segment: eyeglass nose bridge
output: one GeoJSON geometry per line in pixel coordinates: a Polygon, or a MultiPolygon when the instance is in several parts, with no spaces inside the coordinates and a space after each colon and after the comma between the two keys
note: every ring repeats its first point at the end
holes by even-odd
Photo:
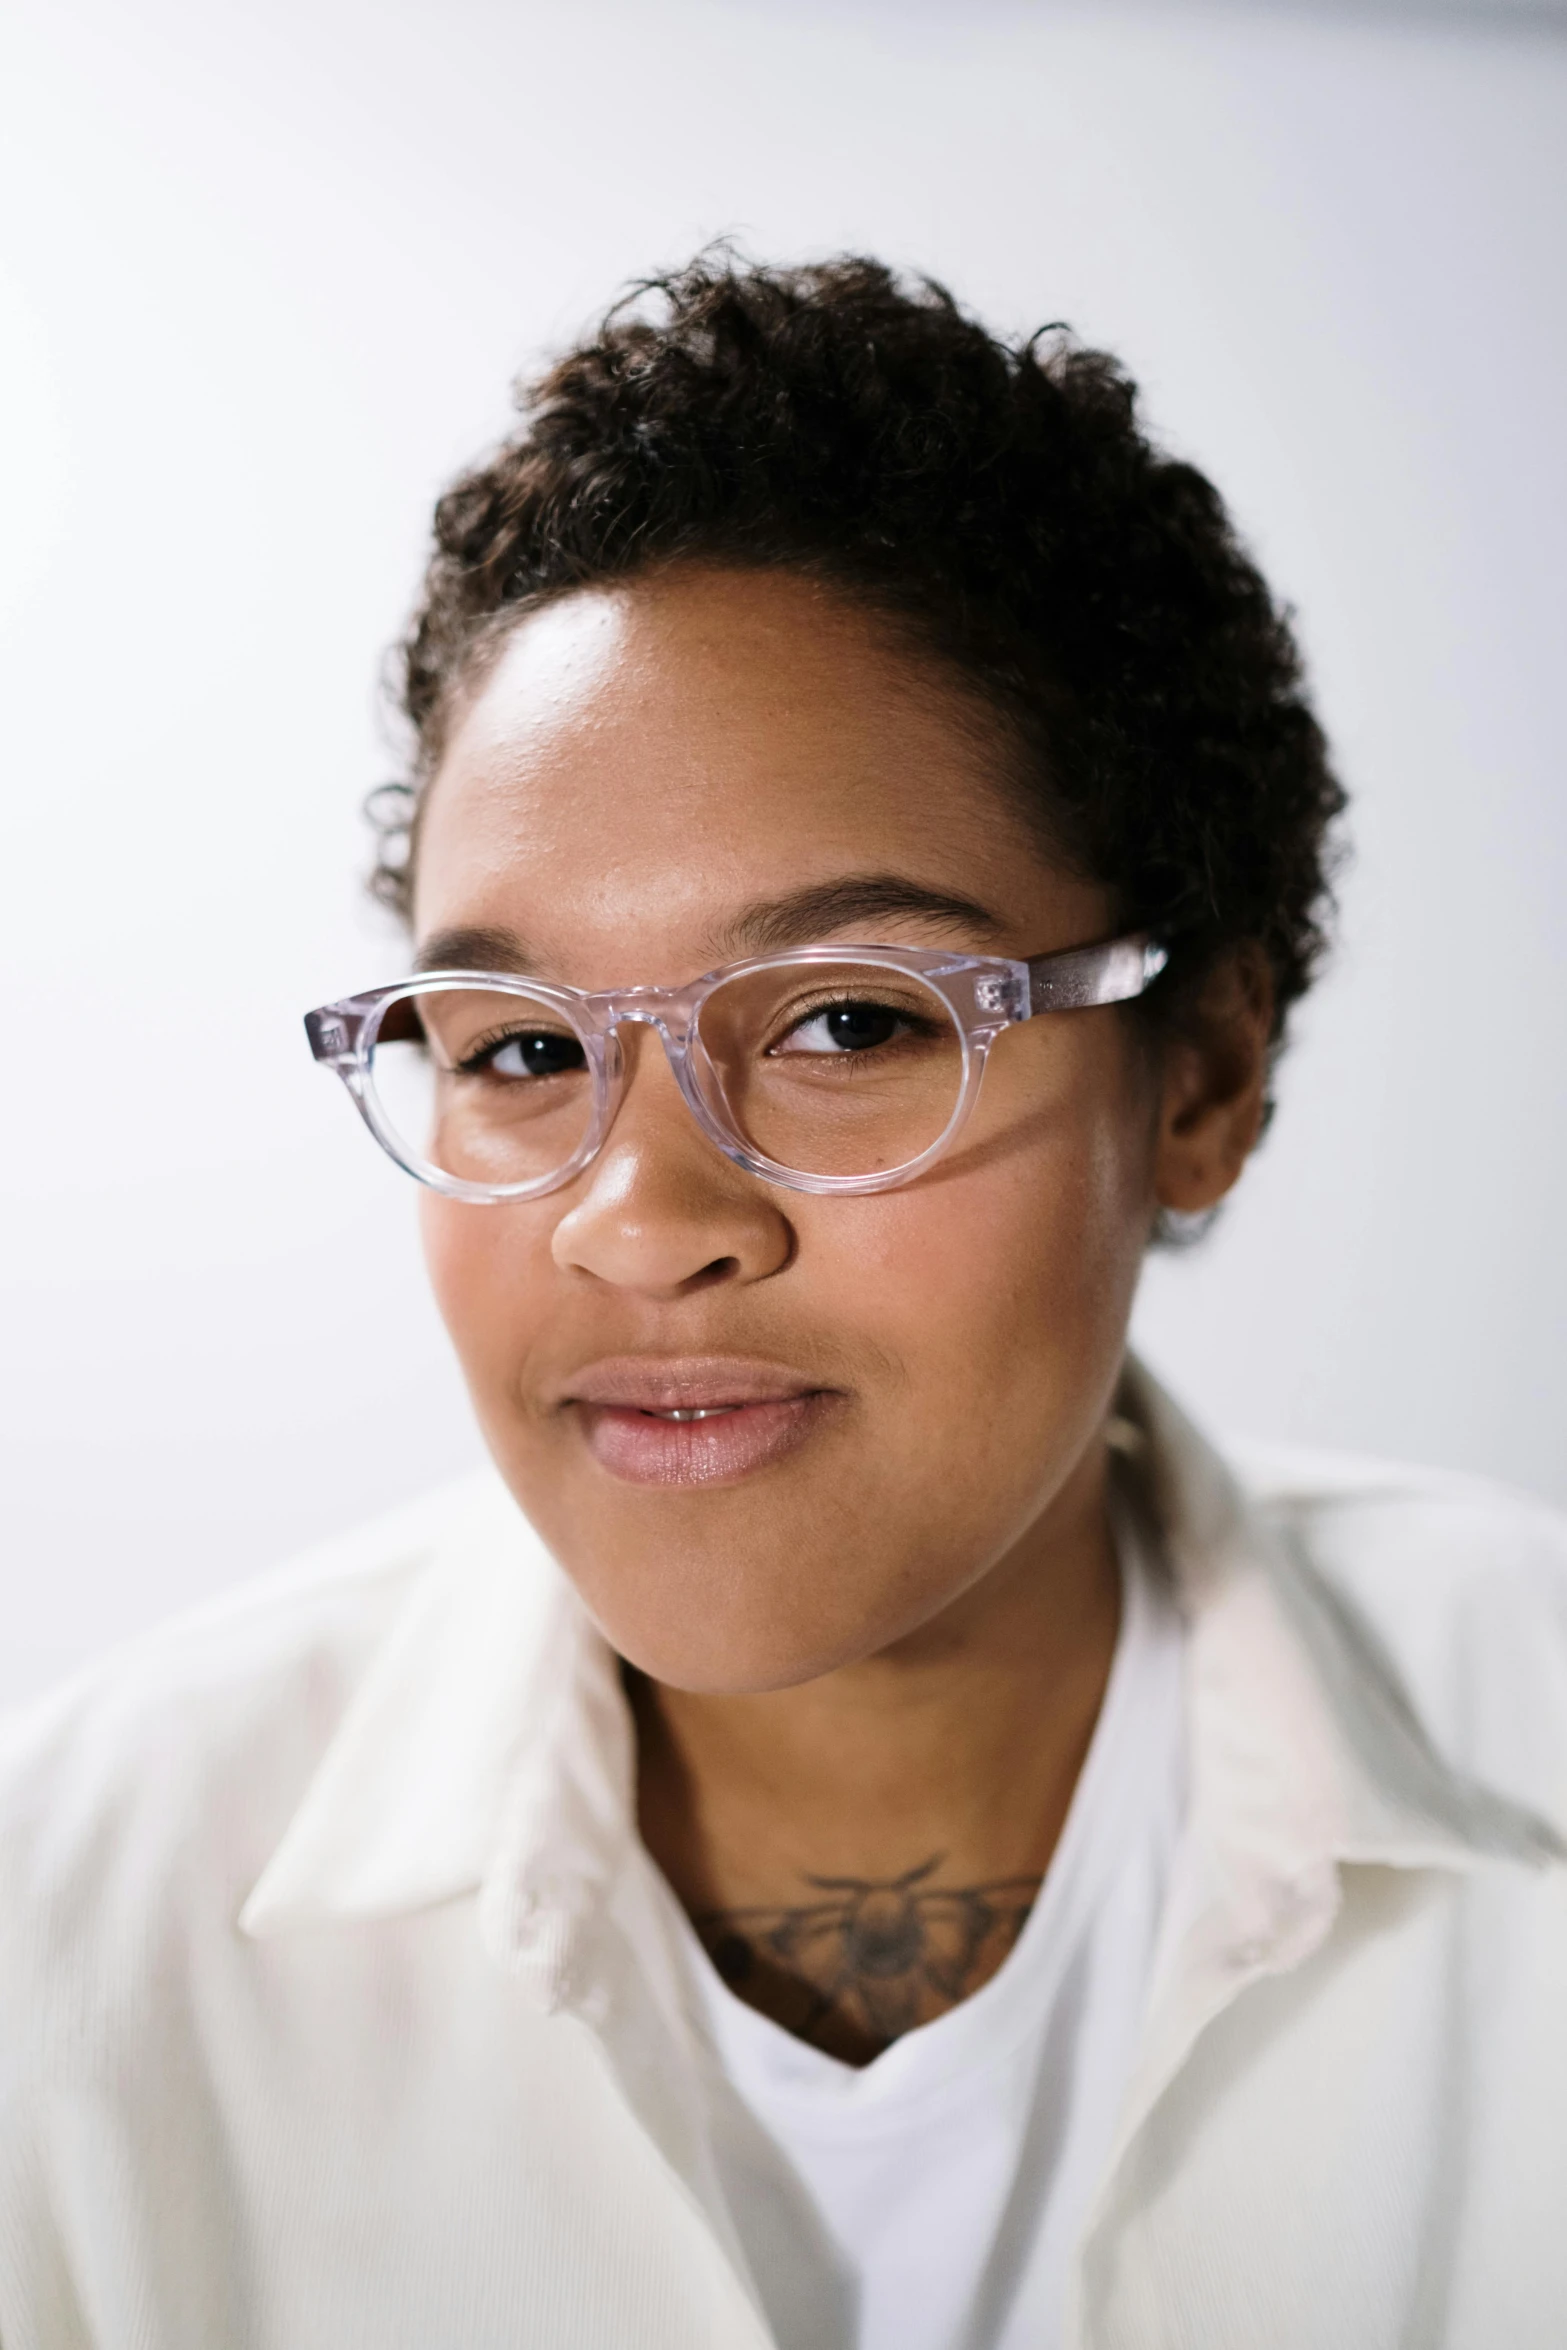
{"type": "Polygon", "coordinates": [[[650,1025],[682,1051],[686,1047],[704,988],[700,982],[694,986],[670,987],[647,985],[605,991],[586,998],[586,1006],[596,1025],[605,1031],[627,1024],[650,1025]]]}
{"type": "Polygon", "coordinates": [[[624,1026],[639,1025],[651,1028],[657,1036],[682,1098],[701,1131],[726,1157],[743,1166],[751,1166],[753,1156],[731,1119],[723,1090],[702,1045],[697,1019],[703,989],[668,989],[650,986],[616,991],[596,998],[591,1007],[604,1047],[605,1104],[599,1135],[590,1155],[596,1157],[608,1139],[623,1100],[628,1079],[617,1033],[624,1026]]]}

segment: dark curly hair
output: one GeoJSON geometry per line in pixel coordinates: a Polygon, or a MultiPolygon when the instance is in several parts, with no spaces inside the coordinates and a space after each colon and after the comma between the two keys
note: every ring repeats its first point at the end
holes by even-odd
{"type": "Polygon", "coordinates": [[[1324,949],[1333,824],[1345,802],[1307,698],[1290,629],[1203,473],[1160,452],[1139,426],[1135,387],[1117,362],[1053,327],[1016,346],[994,338],[938,285],[853,257],[791,270],[750,265],[722,248],[632,290],[589,338],[517,394],[524,427],[441,497],[423,596],[398,656],[399,700],[414,733],[410,779],[375,796],[382,841],[375,892],[407,916],[420,795],[437,767],[455,695],[519,615],[569,591],[684,562],[800,568],[860,599],[987,701],[1012,740],[1016,774],[1055,854],[1115,892],[1121,920],[1163,937],[1173,960],[1149,1008],[1179,1004],[1223,951],[1247,943],[1272,969],[1276,1039],[1324,949]]]}

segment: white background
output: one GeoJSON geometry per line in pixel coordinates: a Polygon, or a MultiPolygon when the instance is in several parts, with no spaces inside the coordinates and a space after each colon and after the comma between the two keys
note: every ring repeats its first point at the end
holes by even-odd
{"type": "Polygon", "coordinates": [[[477,1448],[414,1258],[410,1186],[382,1163],[302,1041],[303,1007],[399,969],[398,938],[357,900],[360,795],[391,767],[374,708],[378,654],[407,609],[436,486],[504,424],[507,379],[574,332],[630,273],[678,260],[718,230],[778,258],[856,247],[927,268],[1009,330],[1062,317],[1125,354],[1166,437],[1213,469],[1301,624],[1358,813],[1342,953],[1285,1072],[1283,1112],[1244,1194],[1204,1252],[1151,1270],[1139,1323],[1152,1359],[1220,1426],[1473,1467],[1567,1499],[1563,1207],[1567,840],[1562,774],[1567,332],[1567,39],[1548,21],[1222,9],[614,0],[10,0],[0,80],[0,620],[6,664],[0,954],[10,1025],[3,1097],[0,1696],[18,1695],[123,1632],[467,1466],[477,1448]]]}

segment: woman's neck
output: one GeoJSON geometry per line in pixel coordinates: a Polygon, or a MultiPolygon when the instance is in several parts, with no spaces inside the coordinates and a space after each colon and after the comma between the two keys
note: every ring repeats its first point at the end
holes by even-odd
{"type": "Polygon", "coordinates": [[[940,1617],[885,1652],[789,1690],[739,1696],[684,1692],[631,1676],[639,1746],[639,1814],[643,1837],[733,1990],[766,2014],[845,2061],[865,2063],[894,2037],[968,1996],[995,1972],[1021,1928],[1060,1834],[1104,1694],[1119,1623],[1120,1577],[1107,1515],[1104,1457],[1097,1448],[1025,1539],[940,1617]]]}

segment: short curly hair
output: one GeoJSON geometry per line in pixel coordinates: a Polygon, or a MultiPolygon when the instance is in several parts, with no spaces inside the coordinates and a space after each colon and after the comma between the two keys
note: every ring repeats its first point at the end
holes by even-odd
{"type": "Polygon", "coordinates": [[[450,487],[436,506],[434,553],[393,674],[414,750],[407,778],[373,798],[382,851],[372,887],[407,917],[421,797],[436,769],[458,692],[518,617],[563,594],[680,564],[797,568],[858,598],[987,701],[1017,748],[1016,775],[1055,854],[1113,891],[1120,919],[1167,942],[1172,968],[1152,994],[1173,1007],[1228,948],[1261,949],[1273,976],[1275,1041],[1322,955],[1331,900],[1334,823],[1344,807],[1289,626],[1202,472],[1159,451],[1138,422],[1136,387],[1116,360],[1053,326],[1015,345],[994,337],[940,286],[853,256],[796,269],[751,265],[723,247],[633,289],[590,336],[517,393],[523,429],[450,487]]]}

